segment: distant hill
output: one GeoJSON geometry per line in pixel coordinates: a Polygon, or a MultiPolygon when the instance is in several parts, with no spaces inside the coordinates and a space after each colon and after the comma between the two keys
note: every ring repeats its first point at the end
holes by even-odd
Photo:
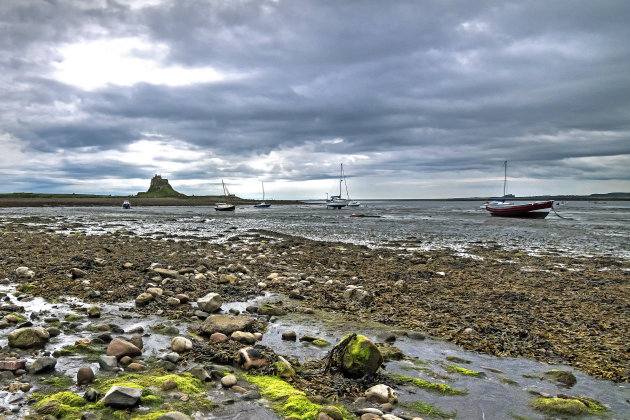
{"type": "Polygon", "coordinates": [[[150,186],[147,192],[138,192],[137,197],[150,198],[180,197],[186,197],[186,195],[180,193],[173,189],[166,178],[162,178],[161,175],[156,174],[151,180],[150,186]]]}

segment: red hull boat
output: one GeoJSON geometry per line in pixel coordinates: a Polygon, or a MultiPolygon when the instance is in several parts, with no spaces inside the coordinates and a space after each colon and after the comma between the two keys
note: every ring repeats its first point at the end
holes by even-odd
{"type": "Polygon", "coordinates": [[[489,211],[492,216],[507,217],[534,218],[545,218],[551,210],[553,205],[553,200],[544,201],[529,203],[518,204],[498,202],[493,202],[487,203],[485,207],[487,211],[489,211]]]}

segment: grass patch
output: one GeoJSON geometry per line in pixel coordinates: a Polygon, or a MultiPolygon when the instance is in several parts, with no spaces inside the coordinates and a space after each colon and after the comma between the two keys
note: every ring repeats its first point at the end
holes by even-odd
{"type": "Polygon", "coordinates": [[[445,384],[440,383],[436,383],[430,382],[425,380],[404,375],[390,374],[388,377],[402,384],[410,384],[417,387],[431,392],[435,392],[446,395],[466,395],[468,392],[455,389],[445,384]]]}
{"type": "Polygon", "coordinates": [[[445,418],[454,418],[457,414],[454,412],[450,413],[444,412],[436,408],[429,404],[415,401],[411,403],[405,404],[400,405],[418,414],[425,415],[432,417],[445,418]]]}

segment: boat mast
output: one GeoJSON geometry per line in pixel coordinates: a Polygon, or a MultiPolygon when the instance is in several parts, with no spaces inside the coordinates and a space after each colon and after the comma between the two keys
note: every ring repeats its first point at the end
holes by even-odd
{"type": "Polygon", "coordinates": [[[263,194],[263,202],[265,199],[265,194],[264,187],[264,183],[265,182],[261,181],[263,194]]]}
{"type": "Polygon", "coordinates": [[[341,200],[342,192],[343,174],[343,165],[341,162],[340,167],[340,178],[339,197],[341,200]]]}
{"type": "Polygon", "coordinates": [[[506,193],[507,172],[507,161],[508,160],[504,161],[504,180],[503,193],[503,197],[505,197],[506,193]]]}

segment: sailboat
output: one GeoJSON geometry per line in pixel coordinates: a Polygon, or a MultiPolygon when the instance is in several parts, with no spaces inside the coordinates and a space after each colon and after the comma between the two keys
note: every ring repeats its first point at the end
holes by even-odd
{"type": "Polygon", "coordinates": [[[263,200],[260,202],[254,205],[255,208],[266,208],[270,207],[270,204],[269,204],[264,201],[265,197],[264,184],[265,183],[261,181],[263,194],[263,200]]]}
{"type": "Polygon", "coordinates": [[[343,167],[342,169],[342,176],[344,183],[346,191],[346,194],[348,201],[347,207],[359,207],[362,205],[359,201],[353,200],[351,199],[348,191],[347,182],[345,177],[345,173],[343,173],[343,167]]]}
{"type": "MultiPolygon", "coordinates": [[[[218,211],[235,211],[235,206],[236,205],[225,202],[215,203],[215,210],[218,211]]],[[[229,201],[230,194],[222,178],[222,185],[225,198],[226,196],[226,201],[229,201]]]]}
{"type": "Polygon", "coordinates": [[[326,209],[340,209],[347,206],[349,201],[342,198],[342,185],[344,181],[343,174],[343,164],[341,164],[339,184],[339,195],[331,195],[326,201],[326,209]]]}
{"type": "MultiPolygon", "coordinates": [[[[492,216],[507,217],[532,218],[545,218],[553,207],[553,200],[541,201],[520,204],[508,203],[503,199],[489,202],[486,203],[485,208],[492,216]]],[[[503,198],[506,197],[507,168],[507,161],[504,161],[504,175],[503,198]]]]}

